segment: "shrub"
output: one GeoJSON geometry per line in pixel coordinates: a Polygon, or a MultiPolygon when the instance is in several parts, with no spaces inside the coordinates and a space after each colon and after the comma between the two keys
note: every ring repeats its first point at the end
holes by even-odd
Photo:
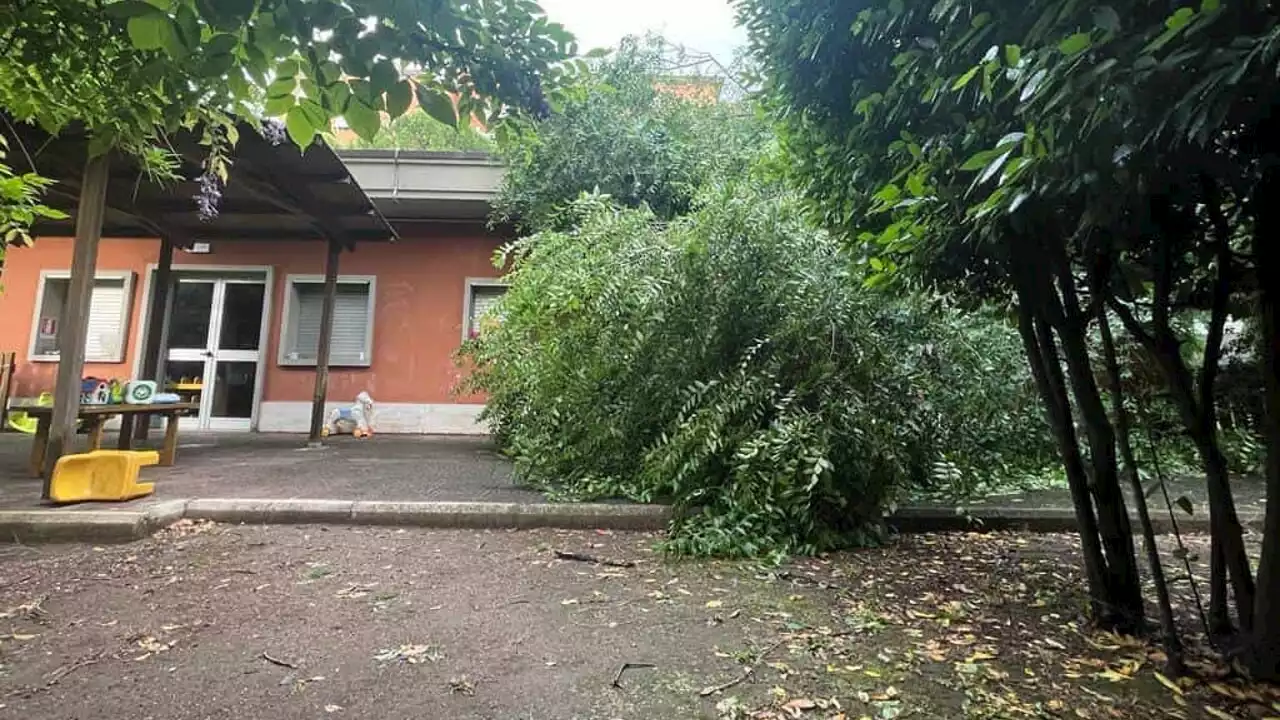
{"type": "Polygon", "coordinates": [[[813,552],[876,539],[883,509],[905,490],[938,481],[961,482],[1043,462],[1051,453],[1015,336],[1005,325],[916,299],[897,300],[860,288],[836,242],[802,223],[795,200],[769,188],[738,186],[713,189],[691,214],[662,224],[648,210],[620,209],[602,196],[587,196],[570,206],[574,229],[533,235],[509,247],[511,287],[500,305],[502,320],[464,350],[476,367],[469,384],[490,394],[485,414],[523,481],[573,499],[612,497],[673,503],[676,513],[667,547],[685,554],[754,555],[769,552],[813,552]]]}

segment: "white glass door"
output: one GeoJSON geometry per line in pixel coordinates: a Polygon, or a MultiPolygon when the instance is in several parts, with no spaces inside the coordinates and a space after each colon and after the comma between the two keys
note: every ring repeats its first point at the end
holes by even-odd
{"type": "Polygon", "coordinates": [[[250,428],[257,382],[266,284],[262,280],[190,277],[178,279],[170,324],[166,371],[167,389],[180,395],[186,400],[200,403],[199,428],[219,430],[246,430],[250,428]]]}

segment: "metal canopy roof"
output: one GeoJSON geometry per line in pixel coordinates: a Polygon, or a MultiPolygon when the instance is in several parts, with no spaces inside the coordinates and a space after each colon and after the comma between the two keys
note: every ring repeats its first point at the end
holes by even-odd
{"type": "MultiPolygon", "coordinates": [[[[168,237],[180,247],[196,241],[229,241],[333,240],[349,247],[358,242],[395,240],[398,236],[332,149],[318,139],[303,154],[288,140],[275,147],[250,126],[241,123],[239,140],[232,152],[228,182],[223,189],[218,217],[206,223],[198,218],[195,199],[204,151],[189,131],[169,138],[170,145],[182,160],[177,173],[183,180],[158,183],[142,172],[136,160],[118,153],[113,154],[102,237],[168,237]]],[[[25,171],[29,156],[36,172],[57,182],[46,191],[43,202],[70,214],[69,220],[37,223],[33,235],[74,236],[75,213],[87,150],[85,135],[71,131],[52,137],[33,126],[7,122],[2,129],[13,137],[7,162],[17,171],[25,171]]]]}

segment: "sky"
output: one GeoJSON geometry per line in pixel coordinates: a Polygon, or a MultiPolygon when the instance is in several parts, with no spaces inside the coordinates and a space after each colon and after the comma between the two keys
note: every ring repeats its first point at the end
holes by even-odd
{"type": "Polygon", "coordinates": [[[690,50],[710,53],[726,66],[732,59],[734,49],[747,43],[745,33],[734,25],[734,10],[727,0],[539,0],[550,20],[561,23],[578,38],[580,49],[584,52],[595,47],[613,47],[623,36],[651,31],[661,32],[669,42],[686,46],[690,50]]]}

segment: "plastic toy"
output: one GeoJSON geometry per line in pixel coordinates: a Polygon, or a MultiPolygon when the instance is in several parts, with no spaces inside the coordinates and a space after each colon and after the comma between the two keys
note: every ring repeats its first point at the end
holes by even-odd
{"type": "Polygon", "coordinates": [[[67,455],[60,458],[55,466],[50,487],[50,499],[58,503],[70,503],[90,501],[124,501],[148,495],[154,492],[154,483],[138,483],[138,477],[141,466],[159,464],[159,453],[154,451],[97,450],[86,453],[67,455]]]}
{"type": "Polygon", "coordinates": [[[82,379],[80,403],[86,405],[103,405],[110,404],[112,396],[111,385],[108,381],[91,377],[82,379]]]}
{"type": "Polygon", "coordinates": [[[125,385],[124,394],[124,402],[131,404],[151,404],[155,399],[157,392],[157,382],[146,380],[134,380],[129,382],[125,385]]]}
{"type": "MultiPolygon", "coordinates": [[[[27,434],[34,434],[38,426],[38,418],[30,416],[23,410],[17,409],[9,412],[6,419],[9,427],[13,430],[27,434]]],[[[53,394],[47,391],[41,393],[35,402],[35,406],[51,406],[53,402],[53,394]]]]}
{"type": "Polygon", "coordinates": [[[332,434],[349,433],[357,438],[367,438],[373,436],[374,402],[367,392],[362,391],[356,398],[356,403],[348,408],[338,408],[331,413],[322,434],[326,436],[332,434]]]}

